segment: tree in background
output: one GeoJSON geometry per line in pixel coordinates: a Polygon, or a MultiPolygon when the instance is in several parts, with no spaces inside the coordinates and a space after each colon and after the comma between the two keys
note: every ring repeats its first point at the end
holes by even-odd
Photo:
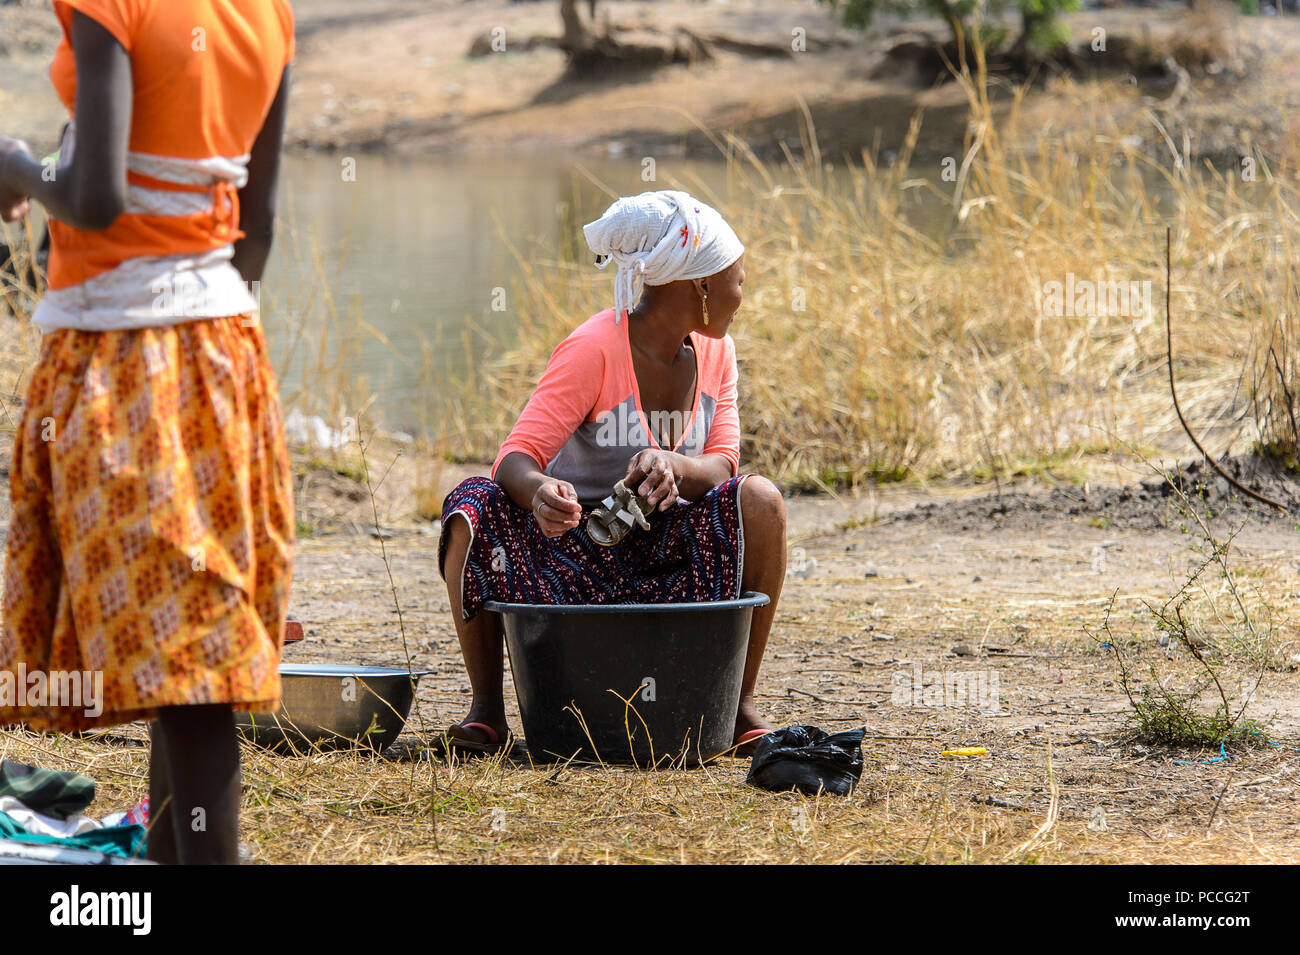
{"type": "Polygon", "coordinates": [[[671,32],[654,30],[638,39],[621,39],[614,34],[616,29],[607,19],[602,25],[596,22],[597,0],[584,0],[588,15],[584,20],[578,0],[560,0],[559,7],[563,33],[557,44],[567,57],[569,74],[574,77],[588,77],[601,75],[614,71],[646,71],[671,63],[689,63],[709,59],[712,54],[706,41],[683,27],[676,27],[671,32]]]}
{"type": "Polygon", "coordinates": [[[1022,21],[1022,30],[1012,49],[1026,49],[1050,55],[1065,47],[1070,39],[1068,29],[1059,19],[1059,15],[1081,9],[1080,0],[1018,0],[1022,21]]]}
{"type": "MultiPolygon", "coordinates": [[[[1058,18],[1060,14],[1080,9],[1080,0],[936,0],[819,0],[835,9],[841,10],[845,25],[865,30],[876,12],[885,9],[904,14],[927,12],[939,18],[948,26],[953,46],[970,45],[974,34],[972,23],[976,10],[982,7],[985,12],[999,14],[1013,4],[1021,13],[1021,30],[1010,51],[1026,57],[1053,55],[1068,43],[1068,32],[1058,18]]],[[[1007,32],[999,26],[981,22],[980,39],[987,49],[999,49],[1006,43],[1007,32]]]]}

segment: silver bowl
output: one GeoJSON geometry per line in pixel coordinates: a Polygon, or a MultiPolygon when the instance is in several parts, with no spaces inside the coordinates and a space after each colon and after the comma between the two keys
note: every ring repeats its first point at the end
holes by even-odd
{"type": "Polygon", "coordinates": [[[410,712],[418,678],[432,671],[388,667],[327,664],[280,664],[282,688],[281,709],[275,714],[236,713],[236,722],[241,732],[256,744],[278,750],[296,750],[305,747],[332,749],[362,746],[382,753],[403,729],[410,712]]]}

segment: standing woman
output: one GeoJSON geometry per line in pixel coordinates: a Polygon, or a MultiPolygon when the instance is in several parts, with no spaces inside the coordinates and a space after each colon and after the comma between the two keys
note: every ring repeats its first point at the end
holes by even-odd
{"type": "Polygon", "coordinates": [[[0,213],[8,222],[26,213],[29,197],[43,204],[51,217],[48,292],[32,316],[43,335],[13,452],[0,668],[103,673],[101,715],[52,699],[47,706],[0,707],[0,724],[19,720],[37,728],[72,731],[142,719],[152,720],[149,857],[167,863],[236,863],[241,774],[233,711],[273,712],[280,698],[278,663],[290,582],[293,530],[291,480],[276,389],[252,292],[268,258],[293,40],[293,16],[285,0],[54,0],[64,35],[50,70],[55,89],[72,116],[54,169],[42,168],[22,142],[0,137],[0,213]]]}
{"type": "Polygon", "coordinates": [[[499,452],[489,479],[478,477],[463,481],[444,502],[440,562],[473,695],[469,714],[446,732],[455,748],[490,750],[506,744],[500,615],[481,609],[487,600],[543,604],[698,602],[735,599],[746,589],[766,593],[771,601],[753,614],[733,738],[738,754],[748,755],[756,738],[771,729],[755,706],[754,690],[784,578],[786,513],[779,489],[763,476],[741,473],[735,344],[728,332],[742,299],[745,248],[720,213],[683,191],[656,191],[619,199],[583,232],[600,265],[616,264],[614,307],[591,316],[556,347],[540,382],[499,452]],[[585,523],[619,480],[646,499],[649,530],[634,529],[610,547],[591,539],[585,523]]]}

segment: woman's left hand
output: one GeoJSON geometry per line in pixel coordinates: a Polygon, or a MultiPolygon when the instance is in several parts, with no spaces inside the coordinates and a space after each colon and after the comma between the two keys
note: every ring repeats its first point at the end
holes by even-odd
{"type": "Polygon", "coordinates": [[[9,222],[16,221],[28,212],[29,206],[27,194],[19,191],[7,181],[7,176],[13,157],[21,156],[31,160],[31,153],[26,143],[20,140],[0,136],[0,221],[9,222]]]}
{"type": "Polygon", "coordinates": [[[657,508],[662,511],[672,506],[678,498],[678,483],[681,477],[677,472],[674,453],[660,450],[647,449],[639,452],[631,458],[624,484],[639,496],[646,496],[651,510],[657,508]]]}

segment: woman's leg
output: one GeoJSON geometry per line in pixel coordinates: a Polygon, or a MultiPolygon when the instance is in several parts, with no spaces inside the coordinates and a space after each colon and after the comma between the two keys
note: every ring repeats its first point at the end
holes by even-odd
{"type": "Polygon", "coordinates": [[[744,539],[744,558],[741,590],[764,593],[771,599],[767,605],[756,609],[753,614],[735,729],[735,740],[751,729],[770,729],[770,725],[758,712],[753,699],[759,671],[784,581],[786,562],[786,515],[784,502],[779,490],[769,479],[751,474],[742,482],[739,495],[744,539]]]}
{"type": "Polygon", "coordinates": [[[240,800],[240,762],[233,708],[229,703],[162,707],[152,730],[150,813],[153,823],[148,854],[151,859],[188,865],[205,864],[238,864],[238,819],[240,800]],[[155,770],[162,769],[168,792],[159,791],[164,805],[154,808],[155,770]],[[155,851],[153,839],[169,820],[173,842],[169,845],[164,835],[155,851]],[[170,849],[173,859],[164,858],[170,849]]]}
{"type": "Polygon", "coordinates": [[[150,860],[165,865],[173,865],[179,863],[173,821],[170,771],[166,756],[166,747],[162,741],[162,733],[159,720],[149,723],[150,742],[149,791],[149,822],[146,857],[150,860]]]}
{"type": "MultiPolygon", "coordinates": [[[[507,729],[503,693],[503,643],[499,614],[482,610],[467,622],[463,617],[461,590],[464,566],[470,542],[469,523],[462,515],[453,514],[448,520],[446,531],[448,538],[444,569],[451,611],[472,691],[471,708],[462,723],[478,722],[492,727],[501,741],[505,740],[507,729]]],[[[471,728],[460,733],[464,738],[487,742],[486,734],[471,728]]]]}

